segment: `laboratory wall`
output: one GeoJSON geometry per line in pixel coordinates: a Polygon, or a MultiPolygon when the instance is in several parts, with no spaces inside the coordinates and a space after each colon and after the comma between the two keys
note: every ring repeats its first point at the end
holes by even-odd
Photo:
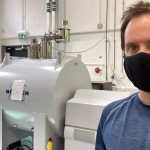
{"type": "MultiPolygon", "coordinates": [[[[120,46],[120,26],[121,24],[120,19],[124,10],[128,5],[137,0],[57,0],[58,5],[57,10],[56,28],[62,27],[62,20],[67,19],[68,21],[71,35],[70,37],[70,41],[66,44],[58,46],[61,49],[66,51],[66,56],[75,56],[80,55],[82,60],[86,65],[89,71],[91,78],[92,82],[106,82],[112,81],[116,85],[118,89],[126,88],[133,88],[133,86],[127,78],[124,72],[123,67],[123,53],[120,46]],[[94,72],[96,68],[99,68],[99,73],[94,72]]],[[[30,44],[33,38],[39,38],[47,32],[46,15],[46,0],[0,0],[0,45],[11,45],[30,44]],[[26,38],[22,40],[18,39],[18,31],[25,30],[26,32],[26,38]]]]}
{"type": "MultiPolygon", "coordinates": [[[[125,8],[132,3],[137,0],[124,0],[93,0],[95,1],[89,0],[75,0],[77,1],[70,0],[66,0],[66,17],[69,21],[69,26],[71,30],[71,42],[66,45],[66,51],[78,52],[82,55],[82,59],[87,66],[90,73],[91,78],[93,82],[101,82],[110,81],[116,85],[117,85],[117,89],[122,90],[129,90],[134,87],[131,82],[127,78],[123,68],[123,52],[120,45],[120,35],[121,17],[123,13],[125,8]],[[100,72],[96,74],[95,69],[99,67],[100,72]]],[[[75,55],[74,53],[70,55],[75,55]]]]}

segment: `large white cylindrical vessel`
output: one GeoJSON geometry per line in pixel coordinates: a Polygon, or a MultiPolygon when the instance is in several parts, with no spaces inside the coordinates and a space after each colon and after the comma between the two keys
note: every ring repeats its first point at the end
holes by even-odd
{"type": "Polygon", "coordinates": [[[45,113],[48,117],[50,124],[53,124],[56,130],[55,130],[59,135],[63,135],[63,130],[65,114],[65,109],[66,101],[72,97],[77,89],[91,89],[91,83],[89,74],[84,64],[80,60],[76,59],[63,61],[58,67],[56,64],[56,60],[45,60],[23,59],[20,60],[13,60],[10,64],[3,66],[2,64],[0,67],[0,105],[4,111],[4,117],[6,121],[9,126],[13,126],[15,125],[18,129],[29,130],[31,129],[31,123],[35,124],[34,123],[34,112],[45,113]],[[24,80],[25,82],[24,90],[23,101],[11,100],[12,85],[15,80],[24,80]]]}

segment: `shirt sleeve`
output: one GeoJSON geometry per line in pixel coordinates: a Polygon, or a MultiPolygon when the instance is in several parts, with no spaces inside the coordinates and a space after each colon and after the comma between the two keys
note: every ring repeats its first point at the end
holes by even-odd
{"type": "Polygon", "coordinates": [[[106,116],[106,111],[104,108],[102,115],[98,126],[96,139],[95,150],[106,150],[106,149],[103,139],[103,132],[102,134],[103,130],[103,126],[106,116]]]}

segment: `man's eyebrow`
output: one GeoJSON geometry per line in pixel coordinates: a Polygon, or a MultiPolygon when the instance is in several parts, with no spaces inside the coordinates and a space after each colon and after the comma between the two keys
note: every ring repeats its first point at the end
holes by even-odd
{"type": "Polygon", "coordinates": [[[138,44],[134,42],[129,42],[125,44],[125,47],[129,47],[130,46],[138,44]]]}

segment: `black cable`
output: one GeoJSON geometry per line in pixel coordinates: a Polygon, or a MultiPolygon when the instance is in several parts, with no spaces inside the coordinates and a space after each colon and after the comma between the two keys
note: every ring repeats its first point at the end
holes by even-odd
{"type": "Polygon", "coordinates": [[[13,149],[11,150],[24,150],[24,148],[27,148],[29,150],[33,150],[33,149],[26,145],[21,145],[17,147],[16,147],[13,149]]]}
{"type": "Polygon", "coordinates": [[[28,140],[24,140],[23,142],[22,140],[22,145],[26,146],[25,145],[27,146],[26,143],[30,143],[30,147],[31,146],[29,150],[32,150],[33,148],[33,142],[32,142],[28,140]],[[24,144],[23,145],[23,143],[24,143],[24,144]]]}
{"type": "MultiPolygon", "coordinates": [[[[27,150],[34,150],[29,147],[30,146],[25,145],[21,145],[20,148],[26,147],[27,148],[29,149],[27,150]]],[[[25,149],[20,149],[23,150],[25,149]]]]}

